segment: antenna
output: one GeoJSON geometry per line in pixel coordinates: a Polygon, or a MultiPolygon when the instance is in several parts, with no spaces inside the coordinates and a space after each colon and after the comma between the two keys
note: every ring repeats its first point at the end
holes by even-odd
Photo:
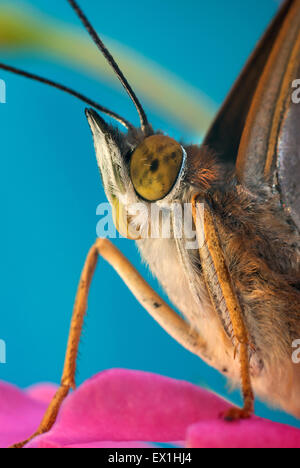
{"type": "Polygon", "coordinates": [[[71,95],[91,106],[103,113],[115,119],[116,120],[129,130],[134,128],[132,124],[125,119],[114,112],[104,107],[80,93],[68,87],[58,83],[34,74],[25,71],[3,63],[0,63],[0,69],[31,79],[58,89],[71,95]]]}
{"type": "Polygon", "coordinates": [[[75,0],[67,0],[75,12],[82,22],[85,28],[88,32],[95,43],[119,79],[121,83],[130,97],[136,108],[138,112],[140,119],[141,124],[141,128],[144,134],[149,135],[151,132],[151,127],[149,123],[145,112],[142,106],[133,90],[111,54],[108,50],[104,44],[88,19],[78,4],[75,0]]]}

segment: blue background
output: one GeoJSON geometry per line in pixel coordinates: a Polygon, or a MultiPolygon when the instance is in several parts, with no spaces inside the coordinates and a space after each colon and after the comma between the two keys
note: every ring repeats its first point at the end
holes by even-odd
{"type": "MultiPolygon", "coordinates": [[[[40,381],[59,382],[73,302],[81,269],[87,252],[95,238],[96,206],[105,199],[97,169],[90,132],[84,116],[84,106],[70,97],[49,88],[0,72],[7,84],[7,105],[0,105],[1,155],[0,186],[1,208],[0,253],[0,337],[7,342],[7,365],[0,365],[0,378],[24,387],[40,381]]],[[[157,62],[200,89],[220,105],[247,58],[278,6],[275,0],[229,0],[153,0],[149,2],[115,0],[111,2],[80,0],[99,32],[125,44],[157,62]]],[[[78,383],[104,368],[121,367],[151,371],[205,385],[240,402],[239,394],[228,392],[225,379],[172,341],[136,302],[114,272],[104,262],[100,262],[91,291],[88,315],[80,351],[77,379],[78,383]]],[[[3,54],[7,61],[61,81],[84,92],[137,123],[136,113],[126,96],[105,86],[83,74],[49,61],[32,57],[14,59],[3,54]]],[[[32,0],[32,5],[55,17],[79,25],[67,2],[54,2],[50,0],[32,0]]],[[[157,287],[141,264],[134,243],[120,239],[117,244],[147,278],[157,287]]],[[[150,118],[154,126],[168,131],[172,136],[190,138],[183,130],[162,119],[148,108],[150,118]]],[[[257,403],[257,413],[275,420],[300,424],[288,416],[257,403]]]]}

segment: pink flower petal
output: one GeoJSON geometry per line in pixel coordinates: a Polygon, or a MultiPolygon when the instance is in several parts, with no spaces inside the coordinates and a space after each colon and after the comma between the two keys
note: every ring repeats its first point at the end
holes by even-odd
{"type": "Polygon", "coordinates": [[[42,384],[32,385],[33,386],[27,388],[26,391],[27,395],[31,397],[32,399],[48,405],[54,396],[58,388],[58,386],[50,383],[44,383],[46,384],[42,384]]]}
{"type": "Polygon", "coordinates": [[[191,448],[300,448],[300,430],[292,427],[259,418],[252,418],[249,420],[245,420],[237,422],[227,422],[221,419],[201,422],[189,428],[187,438],[187,446],[191,448]]]}
{"type": "Polygon", "coordinates": [[[95,441],[156,441],[185,440],[186,433],[188,426],[198,421],[203,420],[215,419],[230,406],[226,401],[203,389],[186,382],[142,372],[122,370],[111,370],[102,373],[87,381],[73,394],[68,398],[63,407],[57,422],[51,431],[30,443],[28,447],[38,447],[45,442],[62,446],[84,444],[95,441]]]}
{"type": "Polygon", "coordinates": [[[50,383],[48,384],[39,384],[32,386],[27,389],[26,390],[27,395],[28,395],[35,400],[46,404],[49,404],[54,396],[58,388],[58,386],[50,383]]]}
{"type": "MultiPolygon", "coordinates": [[[[100,448],[117,448],[115,449],[124,448],[151,448],[155,447],[153,444],[141,442],[136,442],[132,441],[128,442],[103,441],[83,443],[79,443],[62,446],[57,443],[52,442],[46,441],[40,441],[38,448],[40,449],[44,448],[48,449],[61,448],[70,449],[74,448],[78,449],[83,448],[93,448],[91,449],[100,448]]],[[[29,448],[31,447],[26,447],[29,448]]]]}
{"type": "MultiPolygon", "coordinates": [[[[185,382],[143,372],[120,370],[112,370],[101,373],[83,384],[80,388],[66,399],[61,410],[58,420],[50,432],[37,438],[26,446],[30,448],[134,448],[155,446],[155,442],[168,442],[172,440],[186,440],[187,447],[212,448],[300,448],[300,431],[295,428],[254,417],[249,420],[230,423],[223,420],[218,416],[230,407],[229,403],[210,392],[185,382]]],[[[11,385],[0,383],[0,447],[5,447],[29,437],[38,427],[47,405],[55,390],[54,386],[43,385],[29,389],[27,393],[20,391],[11,385]]]]}
{"type": "Polygon", "coordinates": [[[0,447],[4,448],[27,438],[35,432],[48,405],[34,400],[32,398],[11,385],[0,382],[0,447]]]}

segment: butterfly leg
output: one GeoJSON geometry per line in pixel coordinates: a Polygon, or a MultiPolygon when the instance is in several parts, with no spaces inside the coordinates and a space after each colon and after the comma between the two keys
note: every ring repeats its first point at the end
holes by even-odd
{"type": "Polygon", "coordinates": [[[247,343],[240,343],[239,348],[240,361],[241,373],[241,381],[242,389],[244,404],[243,408],[234,407],[230,409],[224,414],[224,418],[229,421],[250,418],[254,411],[254,395],[252,390],[250,374],[249,361],[249,347],[247,343]]]}
{"type": "Polygon", "coordinates": [[[11,447],[12,448],[22,448],[29,442],[36,437],[47,432],[51,429],[55,422],[61,406],[64,400],[67,396],[70,390],[75,388],[75,381],[76,363],[83,322],[87,307],[87,301],[90,284],[96,267],[98,254],[95,246],[93,246],[88,255],[82,272],[75,302],[71,324],[69,335],[61,384],[50,404],[45,414],[37,431],[28,439],[11,447]]]}
{"type": "Polygon", "coordinates": [[[98,239],[89,252],[81,275],[74,307],[66,353],[64,368],[60,386],[49,407],[36,433],[31,437],[25,441],[15,445],[11,448],[22,448],[35,437],[47,432],[51,429],[57,418],[61,405],[71,389],[75,389],[75,380],[76,364],[79,344],[88,301],[88,294],[99,256],[103,257],[117,272],[134,295],[141,304],[150,314],[169,334],[188,350],[198,355],[205,355],[206,348],[206,344],[196,331],[175,312],[168,305],[148,284],[120,251],[107,239],[98,239]]]}
{"type": "Polygon", "coordinates": [[[218,220],[213,217],[212,211],[207,202],[204,202],[204,212],[198,210],[199,206],[197,202],[198,195],[195,195],[192,200],[194,221],[199,238],[204,239],[204,246],[199,247],[199,252],[204,275],[212,301],[215,307],[213,295],[211,293],[211,286],[207,282],[207,278],[211,275],[212,267],[216,274],[218,285],[225,302],[232,326],[234,337],[238,344],[237,349],[239,355],[241,374],[241,384],[244,402],[243,408],[232,408],[224,415],[226,420],[244,419],[250,417],[254,411],[254,396],[251,384],[249,357],[249,347],[251,347],[248,334],[239,300],[233,287],[230,275],[220,241],[218,233],[218,220]],[[209,256],[210,262],[207,261],[207,251],[209,256]]]}

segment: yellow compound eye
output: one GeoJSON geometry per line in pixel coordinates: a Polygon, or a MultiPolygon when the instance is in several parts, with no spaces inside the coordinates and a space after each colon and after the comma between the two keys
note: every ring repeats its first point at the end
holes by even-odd
{"type": "Polygon", "coordinates": [[[180,144],[171,138],[161,135],[153,135],[145,139],[136,149],[131,156],[130,169],[131,180],[136,191],[143,199],[154,202],[163,198],[169,194],[175,184],[181,170],[183,162],[184,152],[180,144]]]}

